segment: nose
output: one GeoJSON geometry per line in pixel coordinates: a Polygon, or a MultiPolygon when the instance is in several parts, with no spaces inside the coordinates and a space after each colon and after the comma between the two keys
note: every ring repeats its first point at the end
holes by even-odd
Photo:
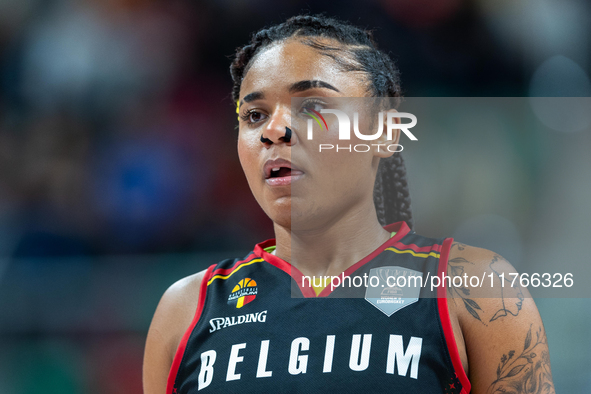
{"type": "Polygon", "coordinates": [[[279,144],[283,143],[289,146],[293,146],[296,142],[296,136],[290,127],[290,114],[278,114],[272,117],[263,130],[260,140],[266,147],[270,147],[273,144],[279,144]]]}

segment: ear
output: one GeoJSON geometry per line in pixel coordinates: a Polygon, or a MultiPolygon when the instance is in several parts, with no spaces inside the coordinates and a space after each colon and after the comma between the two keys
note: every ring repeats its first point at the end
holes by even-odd
{"type": "MultiPolygon", "coordinates": [[[[392,156],[394,152],[401,151],[401,146],[399,145],[401,130],[399,129],[392,129],[392,139],[388,140],[388,114],[399,112],[395,109],[390,109],[383,112],[383,131],[381,136],[372,143],[374,157],[386,158],[392,156]]],[[[402,123],[400,118],[392,118],[391,122],[398,124],[402,123]]]]}

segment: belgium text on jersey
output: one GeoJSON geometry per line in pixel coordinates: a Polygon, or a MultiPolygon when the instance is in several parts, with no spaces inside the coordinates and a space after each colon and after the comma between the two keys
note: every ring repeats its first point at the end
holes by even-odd
{"type": "MultiPolygon", "coordinates": [[[[324,343],[311,343],[310,339],[305,337],[299,337],[292,340],[290,349],[275,349],[270,340],[262,340],[260,344],[238,343],[231,346],[227,365],[216,365],[217,350],[207,350],[200,354],[200,369],[198,377],[198,390],[204,389],[212,383],[213,379],[225,379],[225,381],[241,380],[240,363],[253,363],[257,360],[244,360],[244,356],[240,356],[240,351],[248,346],[260,346],[257,366],[256,378],[267,378],[272,376],[274,371],[267,366],[268,352],[284,352],[289,351],[289,360],[287,366],[274,365],[272,369],[284,367],[292,375],[302,375],[308,373],[308,361],[310,346],[320,346],[324,347],[323,373],[332,373],[335,344],[343,343],[350,344],[349,368],[354,371],[364,371],[369,367],[371,354],[372,334],[356,334],[345,338],[327,335],[324,343]]],[[[404,348],[402,335],[390,335],[386,360],[374,360],[371,364],[385,366],[385,374],[392,374],[417,379],[423,339],[419,337],[410,337],[406,351],[404,348]]]]}

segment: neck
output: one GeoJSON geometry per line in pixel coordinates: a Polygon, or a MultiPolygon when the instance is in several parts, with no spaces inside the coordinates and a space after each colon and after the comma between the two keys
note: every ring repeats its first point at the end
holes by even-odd
{"type": "Polygon", "coordinates": [[[350,214],[321,227],[302,231],[293,232],[288,228],[275,224],[276,246],[276,255],[298,269],[305,275],[313,276],[338,275],[357,262],[367,256],[390,238],[390,233],[381,226],[377,218],[375,208],[372,203],[370,207],[354,209],[350,214]]]}

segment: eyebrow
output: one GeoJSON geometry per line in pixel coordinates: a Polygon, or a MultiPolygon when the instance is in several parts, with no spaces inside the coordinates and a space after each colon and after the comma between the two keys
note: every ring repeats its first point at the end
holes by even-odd
{"type": "MultiPolygon", "coordinates": [[[[289,88],[289,93],[293,93],[300,92],[311,89],[316,88],[325,88],[340,92],[337,88],[330,84],[326,82],[319,80],[303,80],[293,83],[289,88]]],[[[264,98],[264,94],[260,91],[256,91],[248,94],[241,100],[240,105],[264,98]]]]}
{"type": "Polygon", "coordinates": [[[309,89],[318,88],[325,88],[333,90],[337,92],[341,92],[337,88],[330,84],[326,82],[319,80],[302,80],[291,85],[289,89],[289,93],[294,93],[304,91],[309,89]]]}

